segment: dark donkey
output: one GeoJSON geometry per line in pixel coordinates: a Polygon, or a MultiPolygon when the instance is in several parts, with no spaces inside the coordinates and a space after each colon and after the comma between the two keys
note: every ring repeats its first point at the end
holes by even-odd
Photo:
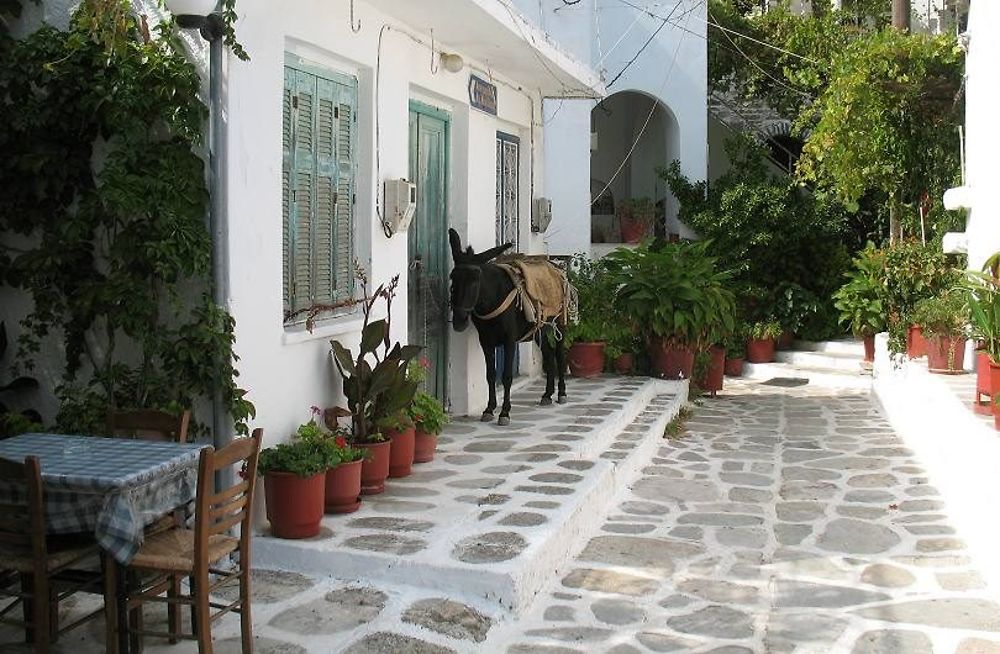
{"type": "Polygon", "coordinates": [[[550,338],[553,327],[547,324],[540,329],[526,318],[524,312],[510,299],[515,288],[514,282],[503,268],[490,262],[514,244],[508,243],[477,254],[469,247],[463,252],[459,236],[454,229],[449,229],[449,237],[454,263],[451,280],[452,325],[457,332],[464,331],[470,319],[476,327],[486,363],[486,376],[489,392],[488,404],[482,416],[483,422],[492,421],[497,404],[495,384],[496,374],[496,346],[504,345],[503,376],[504,396],[498,421],[498,425],[508,425],[510,421],[510,389],[513,375],[515,344],[533,337],[541,349],[546,380],[546,388],[540,403],[550,406],[555,388],[555,378],[558,374],[558,403],[565,403],[566,393],[563,372],[565,365],[565,349],[561,338],[550,338]]]}

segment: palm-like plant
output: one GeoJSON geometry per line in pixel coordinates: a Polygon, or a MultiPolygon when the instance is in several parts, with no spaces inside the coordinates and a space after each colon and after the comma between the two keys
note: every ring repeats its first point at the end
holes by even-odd
{"type": "Polygon", "coordinates": [[[835,308],[840,312],[840,322],[849,328],[855,336],[865,337],[883,331],[887,325],[885,308],[880,277],[883,260],[879,252],[870,243],[854,261],[854,269],[845,274],[849,281],[833,295],[835,308]]]}
{"type": "MultiPolygon", "coordinates": [[[[972,336],[981,342],[982,348],[995,364],[1000,364],[1000,281],[989,271],[988,262],[984,272],[967,271],[965,285],[972,326],[972,336]]],[[[990,260],[1000,258],[1000,253],[996,253],[990,260]]]]}

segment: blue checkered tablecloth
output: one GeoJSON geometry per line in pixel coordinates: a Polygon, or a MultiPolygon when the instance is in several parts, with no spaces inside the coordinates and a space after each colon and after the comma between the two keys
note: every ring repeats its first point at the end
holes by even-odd
{"type": "MultiPolygon", "coordinates": [[[[207,445],[47,434],[24,434],[0,442],[0,457],[20,462],[27,456],[37,456],[40,460],[45,497],[47,527],[50,533],[94,532],[97,542],[119,562],[128,563],[142,544],[144,527],[161,516],[193,500],[196,496],[199,452],[207,445]]],[[[6,480],[0,480],[0,500],[18,500],[24,489],[6,480]]]]}

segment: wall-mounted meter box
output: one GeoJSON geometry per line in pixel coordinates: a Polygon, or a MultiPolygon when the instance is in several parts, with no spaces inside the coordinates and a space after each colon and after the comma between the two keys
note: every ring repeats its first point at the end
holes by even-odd
{"type": "Polygon", "coordinates": [[[384,221],[388,232],[392,234],[407,230],[416,210],[416,185],[407,179],[387,179],[384,184],[385,210],[384,221]]]}
{"type": "Polygon", "coordinates": [[[541,233],[546,231],[552,219],[552,202],[550,198],[540,197],[534,200],[532,210],[531,227],[533,232],[541,233]]]}

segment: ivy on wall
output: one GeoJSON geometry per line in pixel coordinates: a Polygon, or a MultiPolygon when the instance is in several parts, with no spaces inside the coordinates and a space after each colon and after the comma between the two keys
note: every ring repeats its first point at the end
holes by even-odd
{"type": "Polygon", "coordinates": [[[234,319],[211,301],[210,271],[211,240],[205,221],[208,197],[200,152],[206,109],[199,99],[200,77],[173,40],[171,24],[163,24],[151,31],[143,18],[134,16],[124,0],[83,0],[66,32],[46,25],[19,41],[0,33],[0,141],[0,231],[9,235],[0,249],[0,283],[27,291],[33,301],[18,338],[20,364],[30,370],[36,358],[54,354],[42,349],[48,338],[63,344],[64,379],[54,390],[61,404],[55,427],[66,432],[99,433],[109,407],[189,408],[220,390],[238,431],[244,433],[255,410],[235,381],[234,319]]]}

